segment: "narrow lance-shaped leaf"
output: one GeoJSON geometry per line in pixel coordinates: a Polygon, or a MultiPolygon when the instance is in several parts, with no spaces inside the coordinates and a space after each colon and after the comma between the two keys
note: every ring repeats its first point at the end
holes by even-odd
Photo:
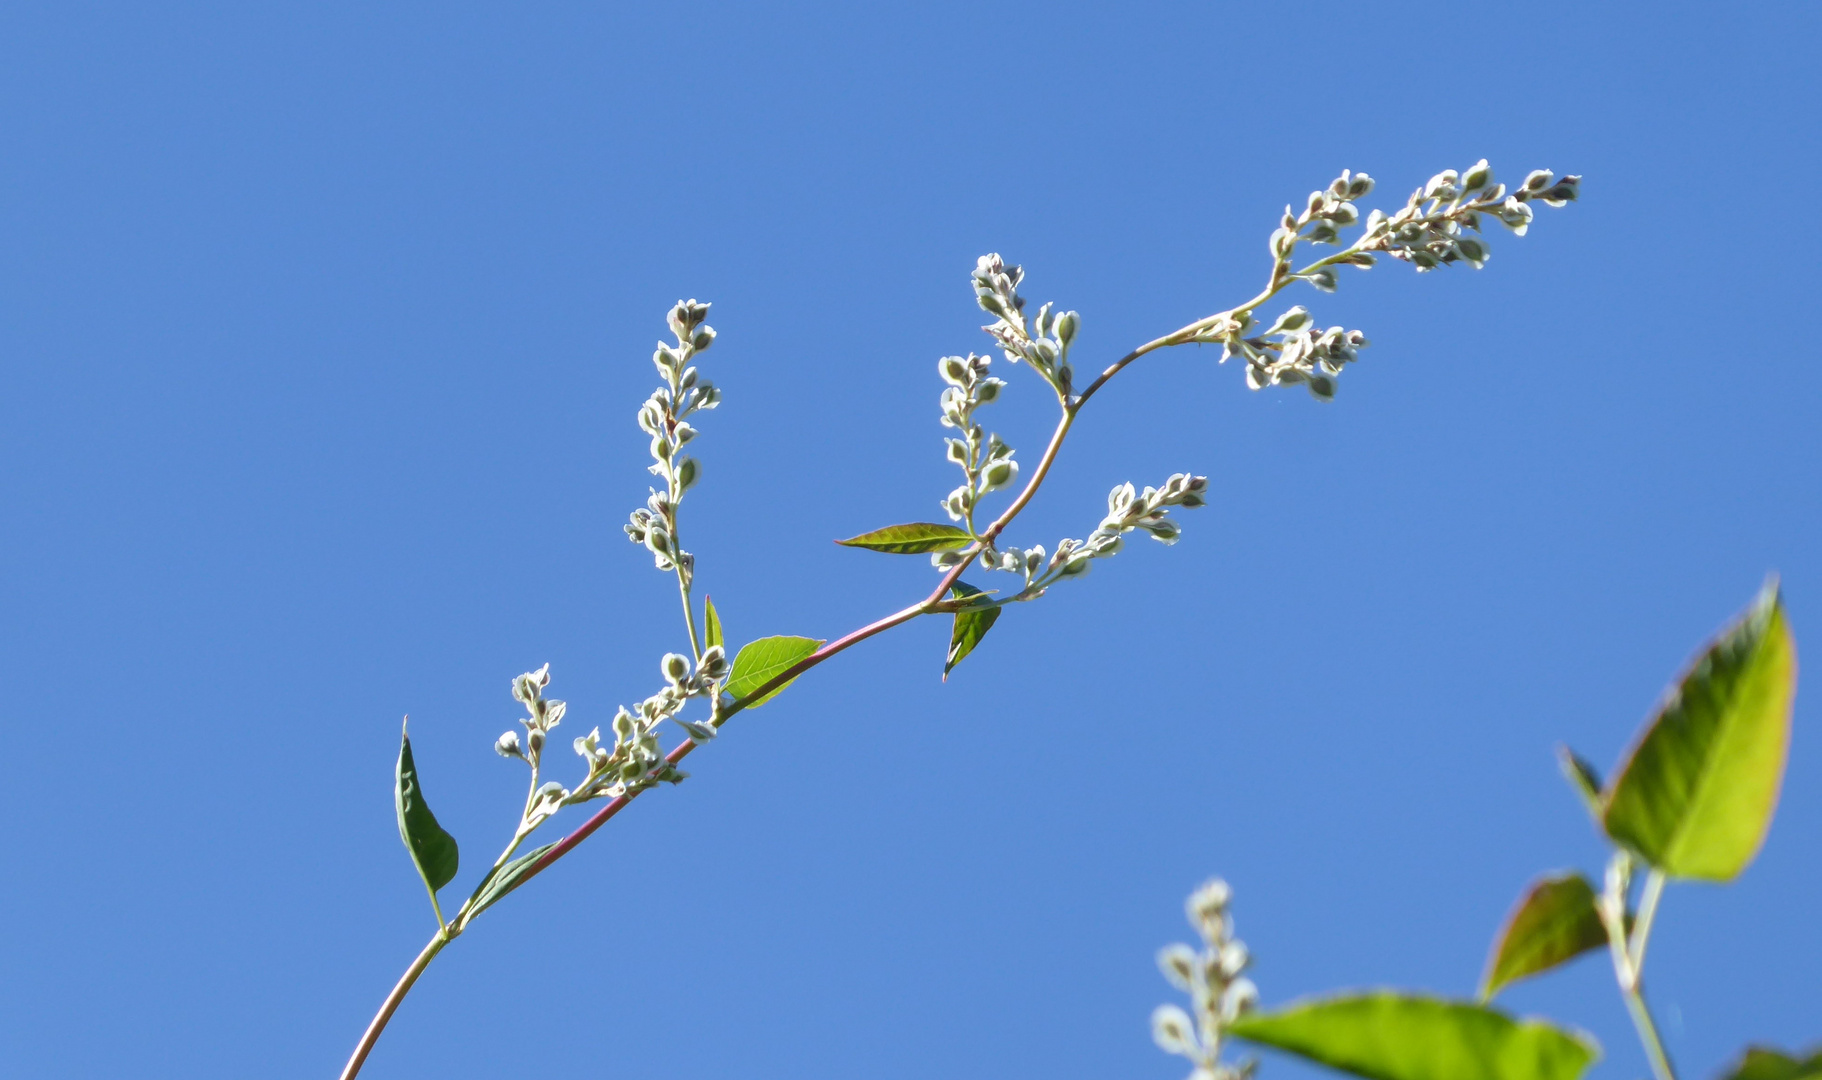
{"type": "Polygon", "coordinates": [[[1484,1002],[1512,982],[1543,972],[1606,944],[1606,934],[1595,905],[1596,892],[1586,878],[1576,872],[1546,877],[1534,883],[1517,904],[1493,944],[1480,993],[1484,1002]]]}
{"type": "Polygon", "coordinates": [[[705,597],[705,647],[724,646],[723,630],[721,622],[711,597],[705,597]]]}
{"type": "MultiPolygon", "coordinates": [[[[947,655],[943,676],[944,680],[957,664],[971,653],[997,620],[1002,610],[998,606],[961,612],[955,613],[951,641],[947,655]]],[[[981,595],[983,591],[958,580],[951,587],[951,596],[958,599],[981,595]]]]}
{"type": "Polygon", "coordinates": [[[973,539],[966,530],[950,525],[920,522],[889,526],[837,542],[838,544],[894,554],[918,554],[957,549],[967,546],[973,539]]]}
{"type": "Polygon", "coordinates": [[[477,888],[470,902],[470,908],[465,920],[471,921],[481,912],[515,889],[538,860],[557,845],[553,843],[541,846],[526,854],[517,857],[502,866],[499,871],[477,888]]]}
{"type": "Polygon", "coordinates": [[[1768,1047],[1754,1046],[1748,1048],[1737,1063],[1723,1075],[1722,1080],[1822,1080],[1822,1049],[1815,1050],[1805,1059],[1799,1059],[1768,1047]]]}
{"type": "Polygon", "coordinates": [[[1372,1080],[1576,1080],[1598,1055],[1598,1046],[1589,1038],[1537,1020],[1516,1021],[1502,1012],[1480,1005],[1381,991],[1302,1001],[1280,1010],[1244,1015],[1228,1028],[1233,1035],[1372,1080]]]}
{"type": "MultiPolygon", "coordinates": [[[[821,640],[792,636],[775,636],[757,640],[743,647],[735,658],[726,691],[738,700],[744,699],[790,667],[814,653],[825,642],[821,640]]],[[[796,680],[794,676],[756,700],[747,702],[746,708],[756,708],[768,702],[796,680]]]]}
{"type": "Polygon", "coordinates": [[[408,736],[402,727],[401,747],[397,764],[395,788],[395,804],[400,834],[421,876],[433,894],[453,879],[458,870],[459,856],[457,841],[439,825],[424,799],[408,736]]]}
{"type": "Polygon", "coordinates": [[[1736,877],[1754,858],[1771,824],[1785,767],[1796,676],[1796,651],[1774,580],[1768,583],[1752,607],[1699,657],[1662,703],[1605,794],[1604,824],[1608,834],[1672,877],[1725,881],[1736,877]]]}

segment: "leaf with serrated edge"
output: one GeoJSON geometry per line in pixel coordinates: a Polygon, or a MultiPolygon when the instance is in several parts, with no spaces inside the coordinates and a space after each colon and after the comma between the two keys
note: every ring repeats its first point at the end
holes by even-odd
{"type": "Polygon", "coordinates": [[[705,597],[705,647],[713,647],[724,644],[722,625],[716,609],[712,601],[712,597],[705,597]]]}
{"type": "Polygon", "coordinates": [[[1607,943],[1606,934],[1595,906],[1595,889],[1579,872],[1544,877],[1531,886],[1512,911],[1494,943],[1480,993],[1484,1002],[1512,982],[1546,971],[1607,943]]]}
{"type": "MultiPolygon", "coordinates": [[[[735,658],[726,691],[739,701],[756,691],[768,681],[813,653],[824,644],[822,640],[791,636],[775,636],[757,640],[743,647],[735,658]]],[[[796,680],[794,676],[756,700],[747,702],[745,708],[756,708],[768,702],[796,680]]]]}
{"type": "Polygon", "coordinates": [[[424,799],[408,735],[402,728],[400,749],[395,780],[395,804],[400,834],[421,876],[433,894],[454,878],[460,865],[457,841],[439,825],[424,799]]]}
{"type": "MultiPolygon", "coordinates": [[[[944,680],[957,664],[972,652],[996,621],[1002,610],[996,606],[972,611],[959,611],[955,613],[951,641],[946,660],[943,676],[944,680]]],[[[958,599],[981,595],[983,591],[958,580],[951,587],[951,597],[958,599]]]]}
{"type": "Polygon", "coordinates": [[[1604,795],[1604,824],[1607,834],[1671,877],[1716,881],[1732,880],[1750,863],[1764,840],[1774,813],[1786,761],[1797,668],[1795,650],[1775,581],[1769,581],[1751,608],[1698,657],[1658,709],[1604,795]]]}
{"type": "Polygon", "coordinates": [[[479,913],[498,901],[517,886],[536,861],[557,845],[553,842],[537,848],[504,864],[496,874],[479,886],[471,899],[468,913],[464,921],[472,921],[479,913]]]}
{"type": "Polygon", "coordinates": [[[1822,1049],[1813,1050],[1805,1060],[1799,1060],[1776,1049],[1760,1046],[1753,1046],[1747,1048],[1738,1062],[1724,1074],[1721,1080],[1822,1080],[1822,1049]]]}
{"type": "Polygon", "coordinates": [[[838,544],[894,554],[919,554],[958,549],[966,546],[974,540],[967,531],[951,525],[919,522],[889,526],[844,540],[837,540],[838,544]]]}
{"type": "Polygon", "coordinates": [[[1372,1080],[1577,1080],[1599,1052],[1591,1038],[1536,1020],[1519,1021],[1486,1006],[1375,990],[1296,1002],[1278,1011],[1247,1013],[1229,1027],[1230,1034],[1372,1080]]]}

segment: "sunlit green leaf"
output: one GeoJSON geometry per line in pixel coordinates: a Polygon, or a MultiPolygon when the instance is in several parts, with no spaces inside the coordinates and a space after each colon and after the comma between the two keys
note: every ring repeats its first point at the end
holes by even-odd
{"type": "Polygon", "coordinates": [[[402,729],[395,785],[395,804],[400,834],[421,876],[433,893],[448,883],[457,873],[459,858],[457,841],[439,825],[424,799],[408,736],[402,729]]]}
{"type": "Polygon", "coordinates": [[[1738,1063],[1722,1076],[1722,1080],[1822,1080],[1822,1050],[1813,1051],[1806,1059],[1797,1059],[1771,1048],[1755,1046],[1747,1049],[1738,1063]]]}
{"type": "Polygon", "coordinates": [[[724,644],[722,625],[716,609],[712,601],[712,597],[705,597],[705,647],[714,647],[724,644]]]}
{"type": "MultiPolygon", "coordinates": [[[[756,692],[767,682],[816,651],[824,642],[820,640],[791,636],[774,636],[755,641],[743,647],[735,658],[726,691],[739,701],[756,692]]],[[[756,708],[769,701],[796,680],[794,676],[756,700],[745,703],[747,708],[756,708]]]]}
{"type": "Polygon", "coordinates": [[[1517,1021],[1486,1006],[1377,991],[1302,1001],[1277,1011],[1252,1013],[1236,1021],[1229,1030],[1239,1038],[1292,1053],[1322,1064],[1372,1080],[1576,1080],[1598,1055],[1598,1046],[1588,1037],[1536,1020],[1517,1021]]]}
{"type": "Polygon", "coordinates": [[[526,854],[517,857],[502,866],[498,872],[478,887],[472,899],[467,919],[471,920],[483,910],[496,902],[517,887],[536,861],[557,845],[553,843],[541,846],[526,854]]]}
{"type": "Polygon", "coordinates": [[[1596,892],[1586,878],[1576,872],[1546,877],[1534,883],[1517,904],[1494,942],[1480,993],[1484,1001],[1514,981],[1546,971],[1606,943],[1606,933],[1595,907],[1596,892]]]}
{"type": "Polygon", "coordinates": [[[896,554],[919,554],[963,548],[973,541],[967,530],[950,525],[934,523],[909,523],[886,527],[836,542],[843,545],[896,554]]]}
{"type": "Polygon", "coordinates": [[[1661,705],[1605,794],[1604,824],[1608,834],[1672,877],[1725,881],[1736,877],[1754,858],[1771,824],[1785,766],[1796,677],[1796,653],[1775,582],[1770,582],[1751,608],[1700,656],[1661,705]]]}
{"type": "MultiPolygon", "coordinates": [[[[998,606],[975,610],[957,612],[954,616],[951,641],[946,660],[943,677],[945,681],[950,671],[975,648],[997,620],[1001,612],[998,606]]],[[[956,599],[980,595],[983,591],[958,580],[951,587],[951,596],[956,599]]]]}

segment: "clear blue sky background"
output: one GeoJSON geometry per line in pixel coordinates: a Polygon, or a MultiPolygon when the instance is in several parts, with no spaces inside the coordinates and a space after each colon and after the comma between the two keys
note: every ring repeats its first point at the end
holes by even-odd
{"type": "MultiPolygon", "coordinates": [[[[1394,264],[1295,299],[1375,340],[1328,407],[1297,391],[1254,394],[1207,350],[1149,358],[1096,399],[1016,538],[1044,544],[1091,529],[1110,485],[1192,469],[1212,476],[1213,499],[1174,550],[1141,541],[1086,580],[1013,612],[946,685],[938,680],[948,628],[929,619],[831,662],[691,761],[692,781],[646,799],[446,952],[405,1006],[368,1068],[372,1077],[1180,1077],[1149,1040],[1157,947],[1184,937],[1181,897],[1210,873],[1229,877],[1266,1000],[1371,983],[1470,994],[1495,925],[1533,874],[1603,857],[1551,758],[1559,739],[1610,766],[1672,673],[1777,569],[1802,643],[1822,643],[1822,384],[1813,331],[1818,8],[1659,3],[1541,9],[1423,5],[884,5],[8,4],[0,22],[0,653],[7,752],[0,760],[0,1070],[14,1076],[326,1077],[433,925],[394,828],[390,789],[399,715],[409,712],[431,805],[464,845],[463,890],[511,829],[522,773],[489,749],[516,714],[508,679],[548,660],[577,735],[654,688],[657,655],[682,643],[671,584],[618,531],[648,483],[634,409],[656,380],[647,358],[675,298],[713,299],[723,409],[706,417],[686,535],[734,637],[841,634],[931,587],[926,563],[834,548],[830,538],[933,513],[954,480],[941,455],[935,357],[985,348],[965,274],[986,250],[1025,263],[1031,296],[1081,310],[1084,367],[1254,292],[1278,209],[1349,167],[1381,178],[1383,202],[1484,154],[1509,180],[1536,166],[1587,175],[1585,199],[1516,240],[1498,231],[1488,269],[1417,276],[1394,264]]],[[[1813,689],[1800,697],[1786,794],[1767,850],[1737,886],[1674,888],[1652,949],[1649,985],[1686,1076],[1706,1078],[1749,1039],[1800,1045],[1821,1037],[1822,762],[1813,689]]],[[[1506,999],[1597,1033],[1613,1080],[1646,1071],[1604,965],[1589,960],[1506,999]]],[[[1017,368],[992,425],[1034,461],[1054,407],[1017,368]]],[[[1314,1075],[1275,1058],[1267,1076],[1314,1075]]]]}

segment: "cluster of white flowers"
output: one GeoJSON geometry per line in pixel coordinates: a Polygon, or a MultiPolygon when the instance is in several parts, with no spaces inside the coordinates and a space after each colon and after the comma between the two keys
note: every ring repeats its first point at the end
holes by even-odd
{"type": "Polygon", "coordinates": [[[1289,309],[1258,337],[1243,336],[1253,324],[1249,317],[1223,341],[1222,363],[1235,354],[1245,358],[1247,384],[1254,391],[1272,385],[1304,384],[1320,401],[1333,399],[1337,377],[1345,365],[1358,359],[1359,350],[1370,344],[1361,331],[1335,326],[1319,331],[1307,309],[1299,305],[1289,309]]]}
{"type": "Polygon", "coordinates": [[[683,719],[679,714],[689,699],[708,698],[716,712],[721,704],[721,688],[730,674],[730,665],[721,646],[711,646],[694,665],[687,656],[668,652],[659,663],[666,685],[631,710],[620,706],[612,722],[613,747],[604,746],[599,728],[573,740],[573,747],[588,769],[583,781],[570,790],[555,781],[538,786],[542,753],[549,731],[558,725],[566,712],[566,703],[541,696],[549,681],[549,665],[513,679],[513,697],[525,705],[529,715],[519,721],[528,731],[523,745],[516,731],[507,731],[496,740],[495,749],[501,756],[526,761],[531,768],[534,789],[527,803],[523,828],[533,827],[562,807],[598,798],[634,794],[661,782],[678,783],[688,776],[663,759],[657,729],[667,719],[679,725],[695,743],[705,743],[716,737],[714,715],[708,723],[683,719]]]}
{"type": "MultiPolygon", "coordinates": [[[[1339,266],[1372,267],[1379,252],[1408,263],[1421,272],[1460,262],[1479,270],[1490,258],[1490,245],[1481,233],[1482,218],[1491,217],[1522,237],[1533,218],[1532,202],[1558,207],[1578,198],[1580,176],[1557,177],[1548,170],[1532,171],[1515,192],[1496,182],[1491,168],[1484,159],[1464,171],[1445,170],[1414,191],[1403,208],[1391,215],[1375,209],[1362,220],[1354,201],[1373,191],[1372,177],[1345,171],[1325,189],[1311,193],[1301,213],[1287,206],[1280,224],[1268,242],[1275,266],[1265,298],[1292,281],[1305,281],[1324,293],[1337,291],[1339,266]],[[1342,230],[1358,224],[1363,228],[1359,238],[1341,252],[1293,272],[1290,261],[1299,243],[1341,245],[1342,230]]],[[[1223,344],[1222,362],[1237,355],[1246,362],[1248,385],[1255,390],[1278,385],[1303,385],[1319,400],[1333,399],[1338,374],[1368,343],[1362,332],[1337,326],[1319,330],[1307,310],[1298,305],[1283,314],[1261,334],[1253,334],[1259,324],[1250,308],[1237,309],[1202,326],[1192,340],[1223,344]]]]}
{"type": "Polygon", "coordinates": [[[1195,1016],[1176,1005],[1162,1005],[1152,1014],[1153,1037],[1161,1049],[1187,1058],[1196,1065],[1190,1080],[1244,1080],[1254,1072],[1257,1062],[1249,1060],[1233,1067],[1219,1061],[1224,1028],[1256,1005],[1259,991],[1243,974],[1251,959],[1244,943],[1233,936],[1230,887],[1219,878],[1207,882],[1189,897],[1186,907],[1190,922],[1204,940],[1200,951],[1182,943],[1169,946],[1158,954],[1158,964],[1167,981],[1190,995],[1195,1016]]]}
{"type": "MultiPolygon", "coordinates": [[[[1138,490],[1129,482],[1113,488],[1108,498],[1108,513],[1086,540],[1066,539],[1060,541],[1054,554],[1048,554],[1043,546],[1002,551],[989,544],[977,554],[981,568],[1022,574],[1026,585],[1012,600],[1036,599],[1058,580],[1086,575],[1094,559],[1111,557],[1124,548],[1124,535],[1137,529],[1166,544],[1174,544],[1181,535],[1180,525],[1168,515],[1172,507],[1196,508],[1206,504],[1207,477],[1178,472],[1167,479],[1161,487],[1138,490]]],[[[932,555],[933,565],[940,569],[955,567],[964,559],[963,551],[945,551],[932,555]]]]}
{"type": "Polygon", "coordinates": [[[990,435],[973,419],[976,407],[995,401],[1006,383],[990,374],[990,358],[970,353],[967,357],[951,356],[939,360],[939,372],[947,384],[940,398],[943,425],[962,431],[962,438],[946,438],[948,459],[962,468],[966,481],[943,500],[942,506],[952,520],[967,521],[972,534],[974,511],[982,495],[1011,485],[1018,475],[1018,463],[1012,459],[1013,450],[995,434],[990,435]]]}
{"type": "Polygon", "coordinates": [[[998,253],[980,256],[972,276],[977,301],[982,309],[997,320],[983,328],[997,341],[1009,362],[1025,361],[1050,383],[1065,400],[1071,392],[1073,376],[1067,354],[1080,329],[1080,317],[1074,310],[1052,314],[1052,304],[1045,304],[1028,327],[1024,314],[1025,300],[1016,291],[1023,278],[1022,267],[1015,265],[1008,266],[998,253]]]}
{"type": "Polygon", "coordinates": [[[666,491],[652,491],[645,507],[635,510],[624,529],[631,541],[645,546],[653,555],[658,570],[677,573],[686,590],[693,574],[694,558],[682,548],[677,534],[676,507],[700,476],[699,462],[681,451],[697,434],[686,418],[699,410],[714,409],[720,402],[720,391],[690,364],[696,355],[711,347],[716,333],[705,321],[710,305],[693,299],[676,303],[668,314],[668,323],[677,340],[674,345],[658,344],[652,360],[665,381],[638,410],[638,426],[651,437],[650,452],[654,462],[647,470],[666,481],[666,491]]]}

